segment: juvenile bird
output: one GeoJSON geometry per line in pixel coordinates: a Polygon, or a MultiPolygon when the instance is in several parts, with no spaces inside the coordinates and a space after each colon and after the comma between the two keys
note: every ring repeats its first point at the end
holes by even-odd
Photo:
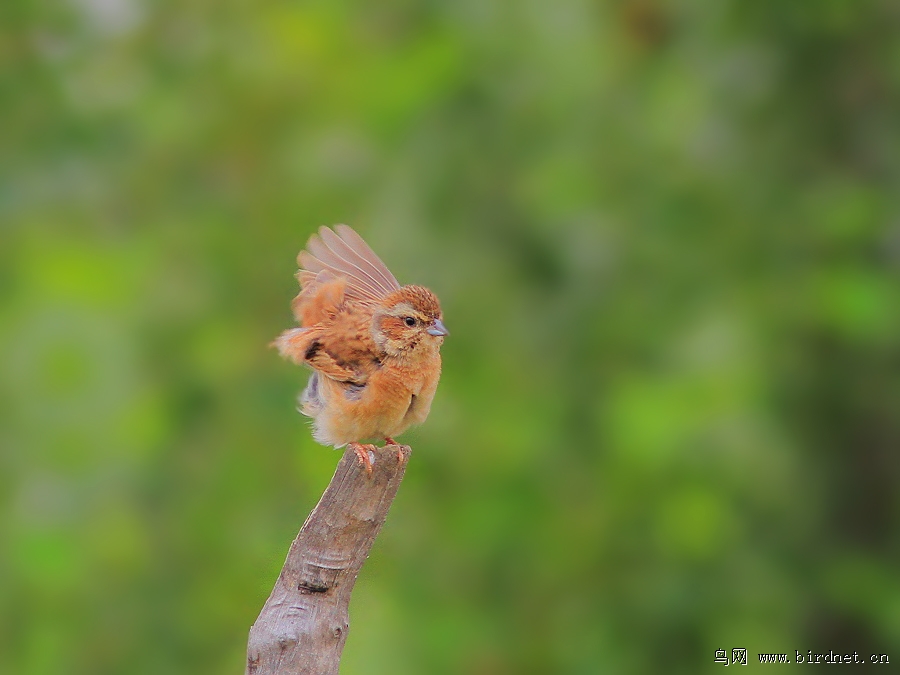
{"type": "Polygon", "coordinates": [[[409,285],[401,287],[386,266],[352,228],[338,224],[334,230],[323,226],[298,256],[300,291],[291,304],[300,327],[284,331],[273,343],[283,356],[314,369],[300,398],[300,411],[313,419],[313,436],[319,443],[341,447],[349,444],[369,472],[373,469],[367,452],[375,446],[362,444],[363,439],[383,438],[387,444],[396,445],[393,438],[415,424],[422,423],[428,415],[441,372],[440,348],[448,332],[444,325],[438,298],[423,286],[409,285]]]}

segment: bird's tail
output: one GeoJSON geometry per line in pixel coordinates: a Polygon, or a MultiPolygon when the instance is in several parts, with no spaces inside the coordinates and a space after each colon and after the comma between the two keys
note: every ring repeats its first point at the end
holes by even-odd
{"type": "Polygon", "coordinates": [[[315,417],[321,410],[323,406],[323,402],[321,398],[319,386],[319,372],[313,372],[309,379],[306,387],[301,393],[298,398],[298,411],[309,417],[315,417]]]}

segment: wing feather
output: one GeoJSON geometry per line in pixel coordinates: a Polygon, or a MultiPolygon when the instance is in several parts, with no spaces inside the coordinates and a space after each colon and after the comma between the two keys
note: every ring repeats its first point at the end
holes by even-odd
{"type": "Polygon", "coordinates": [[[366,263],[362,260],[330,229],[322,227],[319,233],[319,238],[309,243],[307,249],[320,260],[329,264],[336,268],[341,269],[347,274],[357,279],[364,284],[378,296],[383,294],[382,282],[365,269],[366,263]]]}
{"type": "Polygon", "coordinates": [[[353,229],[346,225],[336,225],[335,229],[337,233],[335,239],[339,239],[344,251],[354,256],[353,260],[356,265],[367,270],[368,274],[373,278],[378,281],[385,295],[397,290],[401,287],[387,267],[365,242],[353,229]]]}
{"type": "Polygon", "coordinates": [[[361,275],[354,267],[332,251],[318,236],[313,235],[307,243],[307,249],[299,254],[298,261],[301,267],[318,274],[324,271],[329,271],[354,283],[350,284],[370,295],[378,298],[378,287],[370,280],[361,275]]]}
{"type": "Polygon", "coordinates": [[[347,282],[346,292],[349,297],[366,302],[377,302],[390,293],[400,288],[399,284],[384,264],[365,243],[357,233],[347,226],[338,224],[338,234],[326,227],[320,228],[319,233],[310,237],[306,249],[298,254],[298,278],[305,290],[311,284],[317,284],[322,273],[344,278],[347,282]]]}
{"type": "Polygon", "coordinates": [[[343,278],[348,282],[348,295],[362,300],[373,301],[379,300],[382,296],[379,290],[371,282],[359,277],[352,269],[348,269],[346,263],[342,263],[326,253],[323,253],[324,261],[307,251],[302,251],[298,257],[298,262],[301,268],[297,275],[303,285],[303,279],[310,279],[317,283],[321,274],[327,274],[332,277],[343,278]]]}

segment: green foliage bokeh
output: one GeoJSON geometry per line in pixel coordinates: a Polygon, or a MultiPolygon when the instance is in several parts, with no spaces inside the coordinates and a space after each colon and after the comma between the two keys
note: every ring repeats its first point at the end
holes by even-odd
{"type": "Polygon", "coordinates": [[[361,232],[403,283],[427,284],[441,297],[448,328],[442,380],[429,422],[402,438],[414,447],[407,477],[355,592],[342,672],[364,675],[671,673],[716,672],[714,650],[744,647],[751,653],[826,650],[900,654],[900,57],[897,7],[881,0],[649,0],[534,2],[293,2],[89,0],[6,0],[0,17],[0,671],[24,674],[241,673],[248,630],[274,582],[291,539],[330,478],[339,453],[316,445],[293,405],[307,373],[279,359],[266,343],[290,324],[296,254],[318,225],[347,222],[361,232]]]}

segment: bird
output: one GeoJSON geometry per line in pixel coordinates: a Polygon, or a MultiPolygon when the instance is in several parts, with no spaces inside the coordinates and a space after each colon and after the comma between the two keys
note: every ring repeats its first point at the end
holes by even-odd
{"type": "Polygon", "coordinates": [[[401,285],[359,234],[347,225],[336,225],[333,229],[324,226],[312,235],[297,259],[299,270],[296,275],[302,289],[290,305],[299,326],[282,332],[272,343],[283,357],[314,370],[299,398],[299,411],[312,419],[313,437],[320,444],[352,449],[371,476],[372,464],[369,452],[376,448],[366,439],[383,439],[387,445],[397,445],[394,437],[428,418],[442,368],[440,349],[448,332],[437,295],[420,285],[401,285]]]}

